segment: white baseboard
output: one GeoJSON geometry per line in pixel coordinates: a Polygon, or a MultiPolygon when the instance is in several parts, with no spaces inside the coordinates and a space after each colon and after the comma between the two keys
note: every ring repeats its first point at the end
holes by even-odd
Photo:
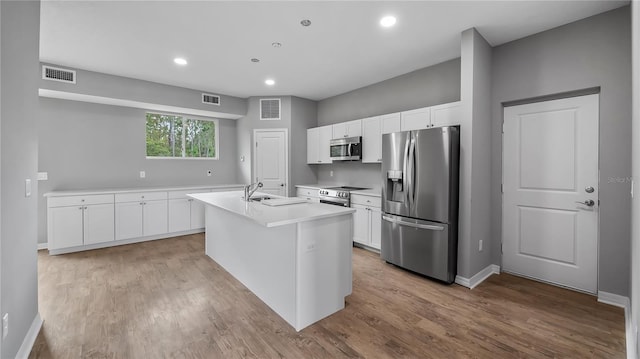
{"type": "Polygon", "coordinates": [[[16,359],[27,359],[30,354],[34,344],[43,324],[42,320],[39,313],[37,313],[33,321],[31,326],[28,331],[16,355],[16,359]]]}
{"type": "Polygon", "coordinates": [[[626,350],[627,354],[627,359],[637,359],[635,340],[635,332],[631,315],[630,300],[628,297],[602,291],[598,291],[598,302],[623,308],[625,313],[626,350]]]}
{"type": "Polygon", "coordinates": [[[457,275],[454,282],[470,289],[473,289],[493,274],[500,274],[500,266],[493,264],[491,264],[470,278],[467,278],[457,275]]]}
{"type": "Polygon", "coordinates": [[[44,242],[46,243],[38,243],[37,249],[40,250],[47,250],[48,248],[48,243],[44,242]]]}

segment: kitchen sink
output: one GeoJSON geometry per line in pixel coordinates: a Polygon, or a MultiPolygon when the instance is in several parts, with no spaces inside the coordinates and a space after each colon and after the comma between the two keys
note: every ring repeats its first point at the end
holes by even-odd
{"type": "Polygon", "coordinates": [[[252,202],[262,202],[260,201],[271,199],[271,197],[267,196],[257,196],[255,197],[251,197],[250,200],[252,202]]]}

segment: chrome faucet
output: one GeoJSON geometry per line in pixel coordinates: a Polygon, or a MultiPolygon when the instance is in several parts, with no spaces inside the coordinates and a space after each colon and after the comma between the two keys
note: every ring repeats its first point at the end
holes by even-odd
{"type": "Polygon", "coordinates": [[[250,202],[250,198],[254,193],[257,189],[263,187],[263,183],[262,182],[259,182],[251,184],[245,186],[244,189],[244,200],[248,202],[249,200],[250,202]],[[255,188],[252,189],[252,185],[253,187],[255,184],[255,188]]]}

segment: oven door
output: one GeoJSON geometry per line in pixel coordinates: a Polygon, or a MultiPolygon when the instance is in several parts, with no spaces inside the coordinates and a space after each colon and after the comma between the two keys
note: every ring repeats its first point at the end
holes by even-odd
{"type": "Polygon", "coordinates": [[[322,203],[340,206],[347,207],[349,207],[349,205],[348,201],[344,201],[340,199],[324,198],[321,197],[319,200],[320,203],[322,203]]]}

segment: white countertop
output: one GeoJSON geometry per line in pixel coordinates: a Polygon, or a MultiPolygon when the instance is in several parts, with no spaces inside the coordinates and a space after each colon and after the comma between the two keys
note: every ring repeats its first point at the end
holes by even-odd
{"type": "MultiPolygon", "coordinates": [[[[351,208],[319,203],[308,202],[274,207],[265,205],[259,202],[246,202],[242,199],[243,195],[243,191],[230,191],[226,192],[218,192],[189,194],[188,196],[209,205],[214,206],[247,218],[266,227],[274,227],[325,218],[354,213],[356,211],[351,208]]],[[[281,197],[257,192],[252,196],[269,196],[275,198],[281,197]]]]}
{"type": "MultiPolygon", "coordinates": [[[[351,191],[350,194],[355,194],[371,196],[381,197],[381,189],[379,188],[373,187],[373,188],[362,190],[351,191]]],[[[341,186],[341,184],[312,184],[308,185],[307,184],[303,185],[296,185],[296,187],[308,188],[311,189],[317,189],[329,187],[334,187],[341,186]]]]}
{"type": "Polygon", "coordinates": [[[90,190],[78,190],[56,191],[52,191],[44,194],[44,197],[73,196],[78,195],[105,194],[127,193],[142,192],[173,191],[196,190],[220,189],[229,188],[239,188],[245,186],[242,184],[228,184],[224,185],[195,185],[193,186],[159,187],[123,188],[102,189],[90,190]]]}

